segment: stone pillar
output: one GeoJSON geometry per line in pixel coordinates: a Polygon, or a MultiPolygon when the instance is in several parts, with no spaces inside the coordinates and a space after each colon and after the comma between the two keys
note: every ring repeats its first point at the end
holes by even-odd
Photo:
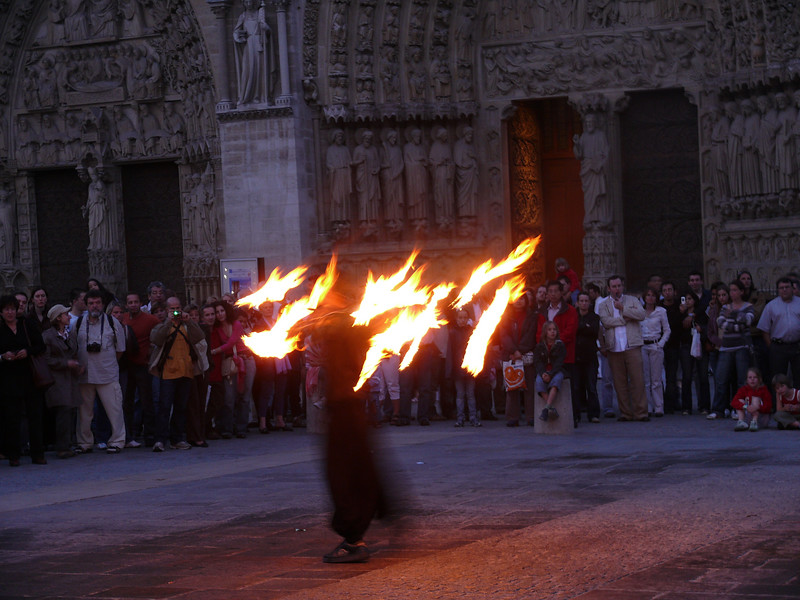
{"type": "Polygon", "coordinates": [[[279,69],[281,92],[276,98],[276,103],[278,106],[291,104],[291,95],[289,71],[289,54],[287,34],[286,12],[289,4],[289,0],[277,0],[275,3],[277,19],[277,26],[279,53],[279,69]]]}
{"type": "Polygon", "coordinates": [[[217,112],[223,112],[233,109],[233,103],[230,97],[230,90],[228,60],[229,39],[226,15],[231,4],[231,0],[207,0],[213,13],[216,17],[216,22],[219,50],[219,54],[217,75],[219,99],[216,108],[217,112]]]}
{"type": "Polygon", "coordinates": [[[596,283],[603,288],[608,277],[615,274],[623,274],[625,265],[624,249],[621,151],[621,139],[619,113],[627,107],[628,98],[623,92],[616,94],[588,94],[570,97],[570,103],[581,115],[585,123],[588,116],[592,115],[597,131],[603,133],[607,142],[607,159],[604,170],[605,180],[605,201],[610,212],[603,220],[595,221],[587,215],[584,222],[583,250],[585,259],[583,284],[596,283]]]}

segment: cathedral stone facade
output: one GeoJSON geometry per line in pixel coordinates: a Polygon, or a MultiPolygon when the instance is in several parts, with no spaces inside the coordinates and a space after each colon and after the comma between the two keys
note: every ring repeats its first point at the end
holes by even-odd
{"type": "Polygon", "coordinates": [[[158,278],[195,301],[220,292],[220,260],[258,258],[265,269],[325,261],[334,251],[354,274],[394,267],[417,246],[434,276],[449,277],[489,257],[500,257],[524,237],[541,234],[544,242],[528,270],[533,283],[551,274],[554,257],[565,256],[589,283],[620,271],[638,285],[653,271],[682,280],[689,269],[702,268],[708,280],[731,279],[739,268],[748,267],[759,285],[770,288],[778,275],[800,268],[800,10],[795,3],[769,0],[259,0],[0,0],[0,278],[8,291],[42,283],[58,296],[93,275],[119,294],[158,278]]]}

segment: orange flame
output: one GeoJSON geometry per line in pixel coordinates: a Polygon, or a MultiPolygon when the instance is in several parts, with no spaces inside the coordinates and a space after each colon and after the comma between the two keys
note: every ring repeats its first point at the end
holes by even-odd
{"type": "Polygon", "coordinates": [[[460,292],[452,307],[460,307],[469,303],[480,290],[489,282],[502,276],[510,274],[519,269],[528,260],[532,257],[541,239],[541,235],[534,238],[529,238],[520,243],[505,259],[492,268],[492,260],[487,261],[474,270],[468,282],[460,292]]]}
{"type": "Polygon", "coordinates": [[[271,273],[264,285],[260,287],[257,291],[237,301],[237,305],[244,305],[256,308],[267,302],[278,302],[283,300],[288,291],[298,286],[302,281],[303,277],[307,271],[307,267],[301,266],[291,271],[285,276],[281,276],[280,268],[276,267],[271,273]]]}
{"type": "Polygon", "coordinates": [[[394,354],[399,354],[403,346],[410,342],[411,344],[400,366],[401,371],[408,367],[416,354],[423,338],[429,330],[438,328],[446,322],[440,319],[438,305],[441,300],[445,298],[455,286],[451,283],[446,283],[438,286],[431,292],[425,290],[426,298],[424,309],[417,306],[402,308],[396,317],[391,320],[385,329],[371,338],[370,343],[360,374],[358,382],[354,387],[354,391],[359,390],[370,377],[384,357],[394,354]]]}
{"type": "Polygon", "coordinates": [[[407,275],[420,251],[415,249],[400,269],[388,277],[380,276],[374,280],[373,272],[369,272],[363,298],[359,307],[352,315],[355,320],[355,325],[365,325],[378,315],[393,309],[427,304],[429,292],[428,288],[420,287],[421,277],[424,271],[424,267],[417,270],[406,280],[407,275]]]}
{"type": "Polygon", "coordinates": [[[508,304],[516,299],[523,293],[525,281],[523,276],[519,275],[507,281],[496,293],[491,305],[483,312],[479,321],[468,341],[463,362],[461,366],[475,377],[483,370],[487,348],[492,335],[497,327],[508,304]]]}
{"type": "Polygon", "coordinates": [[[317,279],[309,295],[283,308],[272,329],[251,334],[243,338],[244,343],[258,356],[280,358],[295,350],[300,348],[301,333],[291,333],[299,322],[311,315],[330,290],[337,279],[336,268],[336,257],[333,256],[324,274],[317,279]]]}

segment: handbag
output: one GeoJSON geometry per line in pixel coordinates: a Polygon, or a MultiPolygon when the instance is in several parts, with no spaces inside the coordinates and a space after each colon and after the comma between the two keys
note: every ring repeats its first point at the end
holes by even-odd
{"type": "Polygon", "coordinates": [[[703,357],[703,351],[700,332],[696,329],[692,329],[692,339],[690,351],[691,356],[698,359],[703,357]]]}
{"type": "Polygon", "coordinates": [[[504,387],[506,391],[521,390],[526,389],[526,383],[523,362],[520,360],[513,360],[509,361],[503,361],[502,365],[503,369],[503,373],[504,387]]]}
{"type": "MultiPolygon", "coordinates": [[[[38,389],[45,390],[53,385],[55,381],[48,365],[45,354],[34,356],[29,354],[29,363],[33,378],[34,387],[38,389]]],[[[27,329],[27,325],[23,325],[25,329],[25,333],[30,348],[31,344],[27,329]]]]}
{"type": "Polygon", "coordinates": [[[226,377],[231,376],[238,373],[238,367],[234,358],[237,354],[235,345],[234,347],[232,356],[224,357],[221,362],[221,376],[226,377]]]}

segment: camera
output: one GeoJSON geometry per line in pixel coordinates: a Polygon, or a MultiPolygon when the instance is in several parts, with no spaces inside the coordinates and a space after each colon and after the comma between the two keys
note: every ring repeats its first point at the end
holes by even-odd
{"type": "Polygon", "coordinates": [[[92,353],[99,353],[101,350],[101,344],[97,342],[95,342],[87,344],[86,348],[87,352],[92,353]]]}
{"type": "Polygon", "coordinates": [[[172,312],[172,316],[175,317],[179,317],[182,315],[182,311],[180,310],[173,310],[172,312]]]}
{"type": "Polygon", "coordinates": [[[683,296],[681,298],[681,304],[685,304],[686,302],[686,298],[687,297],[683,296]]]}

